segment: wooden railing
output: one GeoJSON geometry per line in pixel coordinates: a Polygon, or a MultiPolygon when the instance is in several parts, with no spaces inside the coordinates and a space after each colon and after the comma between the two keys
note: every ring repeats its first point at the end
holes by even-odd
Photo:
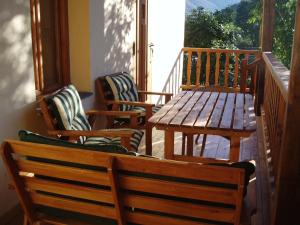
{"type": "Polygon", "coordinates": [[[288,98],[288,90],[290,71],[278,60],[270,53],[263,53],[263,59],[265,63],[264,88],[263,96],[264,96],[262,108],[262,116],[264,128],[265,140],[265,147],[268,159],[269,165],[269,169],[273,177],[274,175],[274,183],[278,175],[279,166],[278,165],[280,156],[280,152],[282,145],[282,141],[284,129],[284,125],[288,98]]]}
{"type": "Polygon", "coordinates": [[[240,90],[242,84],[245,92],[250,92],[250,87],[254,85],[251,83],[256,73],[249,73],[245,70],[243,75],[242,72],[242,63],[247,66],[261,57],[260,51],[256,50],[238,50],[220,49],[198,48],[182,48],[183,56],[183,79],[181,89],[192,89],[202,87],[213,87],[225,89],[236,92],[240,90]]]}
{"type": "MultiPolygon", "coordinates": [[[[261,52],[258,50],[238,50],[220,49],[198,48],[188,48],[186,47],[182,49],[177,57],[163,88],[162,92],[172,92],[175,96],[181,89],[186,90],[205,87],[215,88],[219,90],[232,91],[240,92],[241,87],[243,92],[254,92],[255,88],[256,78],[257,61],[261,58],[261,52]]],[[[160,97],[157,103],[161,105],[163,99],[160,97]]]]}

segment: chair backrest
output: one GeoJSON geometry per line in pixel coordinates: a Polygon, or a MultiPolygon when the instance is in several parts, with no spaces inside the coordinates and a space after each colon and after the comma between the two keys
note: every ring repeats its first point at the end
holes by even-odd
{"type": "Polygon", "coordinates": [[[22,205],[27,216],[31,222],[36,221],[37,214],[35,206],[41,205],[117,220],[119,224],[133,223],[138,224],[200,224],[239,224],[242,204],[244,185],[244,177],[245,173],[243,169],[154,159],[106,153],[70,148],[45,145],[14,141],[6,141],[3,145],[3,159],[12,178],[22,205]]]}
{"type": "MultiPolygon", "coordinates": [[[[87,119],[87,117],[84,111],[81,100],[78,93],[76,89],[73,85],[69,85],[64,87],[58,91],[52,94],[45,96],[40,97],[40,104],[43,116],[46,122],[48,129],[54,130],[58,129],[63,130],[91,130],[91,127],[87,119]]],[[[80,137],[80,142],[83,143],[86,138],[84,137],[80,137]]]]}
{"type": "MultiPolygon", "coordinates": [[[[112,100],[119,101],[117,100],[124,101],[139,101],[138,93],[136,85],[134,82],[133,78],[128,73],[124,72],[118,72],[120,73],[116,73],[100,77],[96,80],[96,85],[99,96],[102,101],[112,100]]],[[[123,111],[132,110],[130,109],[134,106],[126,105],[120,105],[120,110],[123,111]]]]}

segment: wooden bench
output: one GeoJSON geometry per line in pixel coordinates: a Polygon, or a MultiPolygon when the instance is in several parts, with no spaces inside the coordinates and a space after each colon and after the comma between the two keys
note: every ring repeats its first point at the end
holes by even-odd
{"type": "Polygon", "coordinates": [[[43,222],[57,222],[71,224],[82,224],[77,221],[86,221],[86,217],[92,216],[92,221],[108,219],[101,224],[125,224],[129,223],[140,224],[198,225],[212,223],[240,224],[243,199],[245,170],[238,168],[175,161],[144,157],[140,157],[87,150],[8,140],[2,144],[2,156],[17,193],[25,215],[25,224],[32,224],[38,221],[43,222]],[[54,209],[64,210],[62,216],[51,213],[54,209]],[[66,214],[70,211],[77,214],[67,218],[66,214]]]}

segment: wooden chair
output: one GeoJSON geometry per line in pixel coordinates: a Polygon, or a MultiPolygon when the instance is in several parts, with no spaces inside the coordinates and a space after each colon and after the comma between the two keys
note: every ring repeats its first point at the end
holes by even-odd
{"type": "MultiPolygon", "coordinates": [[[[217,224],[224,223],[237,225],[241,224],[241,217],[243,197],[246,186],[245,178],[246,170],[229,166],[181,162],[100,152],[82,149],[8,140],[2,144],[2,156],[9,175],[12,181],[24,212],[24,225],[43,224],[91,224],[117,224],[121,225],[130,224],[142,224],[151,225],[155,224],[188,225],[217,224]]],[[[211,160],[216,164],[218,164],[218,160],[211,160]]]]}
{"type": "Polygon", "coordinates": [[[151,156],[152,152],[152,126],[147,122],[149,118],[164,105],[155,105],[150,103],[146,103],[145,100],[147,95],[161,95],[165,96],[165,104],[171,99],[172,93],[149,92],[145,91],[138,91],[136,86],[132,78],[128,73],[124,72],[120,72],[118,73],[112,74],[100,77],[96,80],[96,87],[98,95],[99,101],[104,104],[106,110],[117,110],[125,112],[138,112],[142,114],[138,119],[136,124],[128,123],[128,117],[121,116],[117,116],[111,117],[108,123],[110,128],[115,127],[127,127],[139,129],[145,129],[146,137],[146,154],[151,156]]]}
{"type": "Polygon", "coordinates": [[[103,111],[99,111],[93,110],[84,112],[80,97],[76,89],[73,85],[69,85],[49,95],[40,96],[39,103],[43,117],[47,126],[47,131],[50,136],[52,136],[70,141],[83,143],[88,145],[93,144],[119,144],[124,146],[133,151],[137,151],[138,147],[143,135],[142,131],[131,129],[114,129],[92,130],[93,125],[96,116],[129,116],[134,124],[140,114],[137,112],[103,111]]]}

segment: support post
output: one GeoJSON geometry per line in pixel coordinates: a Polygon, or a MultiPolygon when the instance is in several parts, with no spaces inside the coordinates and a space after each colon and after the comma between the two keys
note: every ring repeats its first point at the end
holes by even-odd
{"type": "Polygon", "coordinates": [[[296,4],[296,10],[295,29],[291,65],[288,99],[285,123],[285,127],[282,146],[280,155],[279,168],[279,174],[277,180],[277,184],[275,198],[275,203],[273,212],[272,223],[274,225],[280,225],[285,224],[290,225],[299,223],[300,185],[300,141],[299,137],[300,121],[300,90],[299,92],[300,84],[300,0],[298,0],[296,4]]]}
{"type": "Polygon", "coordinates": [[[272,51],[273,42],[273,38],[275,19],[275,0],[263,0],[263,9],[262,24],[260,38],[261,49],[263,52],[266,51],[272,51]]]}

